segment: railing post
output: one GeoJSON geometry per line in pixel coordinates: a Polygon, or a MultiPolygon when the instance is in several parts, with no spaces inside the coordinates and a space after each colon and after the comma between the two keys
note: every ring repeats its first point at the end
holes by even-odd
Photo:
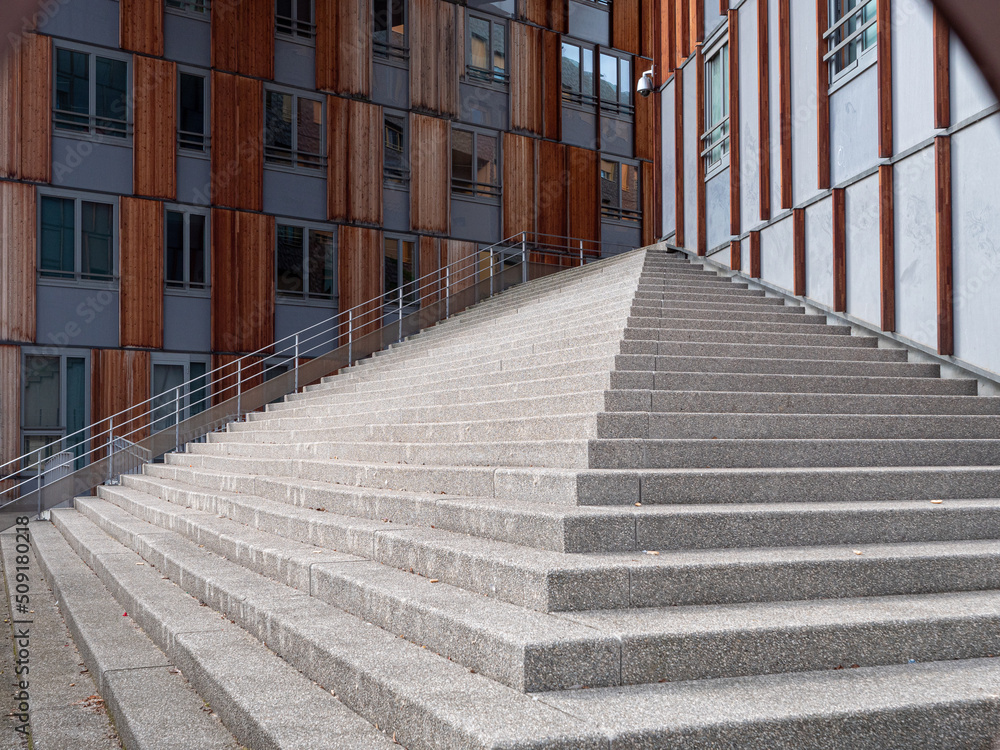
{"type": "Polygon", "coordinates": [[[579,253],[580,265],[583,266],[584,264],[584,244],[583,240],[579,240],[579,253]]]}
{"type": "Polygon", "coordinates": [[[176,387],[175,406],[175,449],[179,448],[180,444],[179,434],[180,414],[181,410],[180,406],[181,402],[181,386],[176,387]]]}
{"type": "Polygon", "coordinates": [[[521,246],[522,266],[522,283],[526,283],[528,280],[528,261],[526,232],[522,232],[521,246]]]}
{"type": "Polygon", "coordinates": [[[238,369],[237,372],[237,413],[236,415],[237,421],[242,414],[241,402],[242,392],[242,357],[237,360],[238,369]]]}
{"type": "Polygon", "coordinates": [[[445,266],[446,286],[445,293],[446,311],[446,318],[450,316],[450,266],[445,266]]]}
{"type": "Polygon", "coordinates": [[[353,346],[353,310],[348,310],[348,364],[349,366],[353,364],[352,348],[353,346]]]}
{"type": "Polygon", "coordinates": [[[109,419],[108,441],[107,444],[108,461],[109,479],[113,476],[113,442],[114,418],[112,415],[109,419]]]}
{"type": "Polygon", "coordinates": [[[299,386],[299,374],[298,370],[299,366],[299,359],[300,343],[299,334],[296,332],[294,342],[294,360],[293,364],[294,374],[294,388],[297,393],[299,386]]]}
{"type": "Polygon", "coordinates": [[[398,290],[399,295],[398,300],[398,335],[397,340],[401,342],[402,340],[402,329],[403,307],[403,286],[400,286],[398,290]]]}
{"type": "Polygon", "coordinates": [[[494,268],[495,264],[494,253],[494,249],[491,245],[490,250],[490,296],[494,295],[494,268]]]}

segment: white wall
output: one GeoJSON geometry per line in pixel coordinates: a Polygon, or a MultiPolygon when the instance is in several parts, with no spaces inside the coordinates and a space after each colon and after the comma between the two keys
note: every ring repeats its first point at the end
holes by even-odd
{"type": "Polygon", "coordinates": [[[662,219],[663,235],[668,236],[674,233],[676,229],[676,175],[674,158],[676,138],[675,121],[675,84],[673,78],[661,92],[661,120],[663,124],[661,130],[661,153],[663,157],[661,162],[662,210],[662,219]]]}
{"type": "Polygon", "coordinates": [[[684,131],[684,232],[685,246],[689,248],[697,248],[697,185],[700,136],[697,127],[697,79],[695,62],[692,58],[683,69],[684,131]]]}
{"type": "Polygon", "coordinates": [[[936,216],[934,147],[930,146],[896,164],[894,170],[895,254],[897,333],[932,348],[937,348],[937,321],[936,216]]]}
{"type": "Polygon", "coordinates": [[[791,62],[793,181],[793,197],[797,205],[819,194],[818,181],[818,104],[816,59],[817,55],[816,14],[816,2],[794,2],[790,4],[791,16],[791,62]]]}
{"type": "Polygon", "coordinates": [[[934,135],[934,63],[933,40],[933,7],[924,0],[894,0],[892,4],[892,44],[894,145],[896,152],[902,152],[934,135]]]}
{"type": "Polygon", "coordinates": [[[806,293],[808,297],[822,304],[833,307],[833,268],[832,197],[828,196],[806,208],[806,293]]]}
{"type": "Polygon", "coordinates": [[[740,153],[741,169],[742,225],[744,229],[751,229],[761,224],[760,217],[759,130],[758,85],[756,61],[757,57],[757,0],[748,0],[739,8],[739,61],[741,73],[739,84],[740,90],[740,153]]]}
{"type": "Polygon", "coordinates": [[[761,233],[761,278],[770,283],[789,290],[794,288],[794,230],[792,218],[789,214],[786,218],[763,229],[761,233]]]}
{"type": "Polygon", "coordinates": [[[875,174],[847,188],[846,193],[846,251],[847,313],[879,326],[881,320],[880,262],[879,249],[879,177],[875,174]]]}

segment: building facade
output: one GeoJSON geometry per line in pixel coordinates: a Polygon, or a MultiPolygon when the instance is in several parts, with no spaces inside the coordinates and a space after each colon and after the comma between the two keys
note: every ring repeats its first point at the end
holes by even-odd
{"type": "Polygon", "coordinates": [[[964,46],[926,0],[668,0],[662,4],[657,63],[662,128],[662,232],[670,241],[823,307],[1000,380],[1000,132],[996,100],[964,46]]]}
{"type": "MultiPolygon", "coordinates": [[[[654,151],[657,143],[655,101],[633,97],[636,73],[651,67],[657,14],[650,0],[188,0],[54,0],[42,7],[32,29],[10,40],[0,85],[0,460],[7,461],[145,400],[336,313],[391,293],[406,282],[522,231],[578,239],[589,253],[651,241],[656,230],[654,151]]],[[[196,387],[184,396],[187,413],[198,410],[203,394],[196,387]]]]}

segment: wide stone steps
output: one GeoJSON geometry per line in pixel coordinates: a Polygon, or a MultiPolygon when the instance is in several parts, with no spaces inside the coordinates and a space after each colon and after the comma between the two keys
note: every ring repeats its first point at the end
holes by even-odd
{"type": "Polygon", "coordinates": [[[878,377],[775,373],[769,374],[687,371],[676,371],[615,371],[611,373],[611,387],[615,389],[634,390],[719,391],[753,393],[805,393],[934,396],[975,396],[978,385],[975,380],[887,376],[878,377]]]}
{"type": "Polygon", "coordinates": [[[623,354],[615,357],[615,368],[619,371],[666,372],[722,372],[756,374],[847,375],[870,377],[907,377],[938,378],[941,368],[937,365],[902,362],[857,362],[845,360],[799,359],[793,354],[790,358],[767,357],[763,358],[741,357],[680,355],[641,355],[623,354]]]}
{"type": "Polygon", "coordinates": [[[620,355],[625,356],[684,356],[788,359],[840,360],[862,362],[907,362],[907,353],[903,350],[864,348],[851,346],[771,345],[736,343],[685,341],[633,341],[622,341],[620,355]]]}

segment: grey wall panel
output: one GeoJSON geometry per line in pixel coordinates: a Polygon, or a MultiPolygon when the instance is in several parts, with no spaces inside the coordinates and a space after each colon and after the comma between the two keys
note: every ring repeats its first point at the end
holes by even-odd
{"type": "Polygon", "coordinates": [[[675,85],[673,79],[664,88],[661,95],[661,121],[664,125],[661,129],[661,152],[662,218],[663,236],[668,236],[676,231],[676,170],[673,155],[675,151],[676,133],[674,125],[675,121],[675,85]]]}
{"type": "Polygon", "coordinates": [[[877,326],[881,321],[880,291],[879,218],[879,179],[877,173],[851,186],[846,190],[846,254],[847,312],[877,326]]]}
{"type": "Polygon", "coordinates": [[[953,181],[955,356],[1000,374],[1000,245],[1000,181],[996,166],[1000,161],[1000,115],[994,115],[957,133],[952,137],[954,174],[960,175],[953,181]]]}
{"type": "Polygon", "coordinates": [[[488,13],[511,17],[515,14],[516,5],[515,0],[468,0],[467,5],[471,9],[488,13]]]}
{"type": "Polygon", "coordinates": [[[794,269],[793,218],[789,216],[763,229],[761,233],[761,278],[766,281],[790,291],[794,289],[794,269]]]}
{"type": "Polygon", "coordinates": [[[630,158],[634,156],[634,126],[632,122],[604,115],[601,119],[601,151],[630,158]]]}
{"type": "Polygon", "coordinates": [[[275,41],[275,59],[274,63],[275,81],[279,83],[312,90],[316,89],[315,78],[316,65],[315,60],[315,47],[288,41],[278,37],[275,41]]]}
{"type": "Polygon", "coordinates": [[[728,243],[731,237],[730,228],[730,171],[728,167],[714,174],[706,183],[706,210],[707,232],[707,247],[709,251],[724,243],[728,243]]]}
{"type": "Polygon", "coordinates": [[[759,122],[757,60],[757,0],[748,0],[739,8],[740,117],[741,138],[740,142],[742,217],[742,229],[747,230],[760,225],[759,122]]]}
{"type": "Polygon", "coordinates": [[[896,282],[897,333],[927,346],[937,347],[935,184],[934,147],[929,147],[896,164],[894,170],[895,241],[896,253],[895,262],[896,282]]]}
{"type": "Polygon", "coordinates": [[[177,197],[179,202],[201,205],[209,205],[211,201],[211,170],[210,159],[204,158],[183,156],[183,152],[178,152],[177,165],[177,197]]]}
{"type": "Polygon", "coordinates": [[[501,209],[499,204],[489,204],[457,197],[451,197],[451,237],[487,243],[496,242],[501,235],[501,209]]]}
{"type": "Polygon", "coordinates": [[[205,67],[211,67],[211,27],[209,22],[183,16],[166,11],[164,21],[164,48],[166,58],[183,63],[205,67]]]}
{"type": "Polygon", "coordinates": [[[265,213],[324,222],[327,217],[326,179],[317,172],[315,177],[311,174],[300,174],[265,168],[263,182],[263,204],[265,213]]]}
{"type": "Polygon", "coordinates": [[[806,208],[806,295],[824,305],[833,307],[833,250],[832,227],[832,198],[828,196],[806,208]]]}
{"type": "Polygon", "coordinates": [[[164,350],[192,352],[211,352],[211,297],[174,294],[167,292],[164,296],[164,350]]]}
{"type": "Polygon", "coordinates": [[[878,125],[877,66],[872,66],[832,94],[830,103],[831,117],[831,128],[832,176],[834,185],[839,184],[876,164],[878,157],[877,129],[878,125]]]}
{"type": "Polygon", "coordinates": [[[50,346],[75,346],[106,348],[119,346],[119,294],[117,289],[100,289],[61,285],[50,285],[43,282],[37,285],[37,343],[50,346]]]}
{"type": "Polygon", "coordinates": [[[719,4],[710,0],[704,3],[704,14],[705,18],[704,22],[705,36],[706,39],[710,38],[715,31],[727,21],[727,16],[719,13],[719,4]]]}
{"type": "Polygon", "coordinates": [[[275,339],[278,340],[290,336],[310,326],[317,326],[305,336],[320,334],[313,339],[299,345],[306,356],[318,356],[333,350],[332,342],[327,344],[327,336],[323,333],[331,328],[320,324],[331,319],[337,312],[336,306],[332,303],[328,306],[306,305],[279,299],[275,306],[275,339]]]}
{"type": "Polygon", "coordinates": [[[595,112],[585,112],[572,107],[562,106],[562,130],[563,142],[573,145],[593,150],[598,149],[597,126],[597,120],[595,112]]]}
{"type": "Polygon", "coordinates": [[[818,194],[818,145],[817,141],[818,111],[816,60],[817,53],[816,6],[814,2],[791,2],[791,55],[793,182],[793,196],[795,204],[799,205],[818,194]]]}
{"type": "Polygon", "coordinates": [[[750,274],[751,261],[750,252],[750,242],[749,238],[746,238],[741,241],[741,269],[743,273],[749,276],[750,274]]]}
{"type": "Polygon", "coordinates": [[[410,208],[410,196],[409,191],[386,187],[383,192],[383,225],[386,230],[406,232],[410,230],[409,212],[410,208]]]}
{"type": "Polygon", "coordinates": [[[952,32],[950,50],[952,123],[956,124],[969,117],[996,103],[996,98],[964,45],[956,35],[952,32]]]}
{"type": "Polygon", "coordinates": [[[405,68],[383,63],[376,60],[373,64],[372,87],[372,99],[375,103],[398,109],[409,109],[409,71],[405,68]]]}
{"type": "Polygon", "coordinates": [[[52,184],[60,187],[88,189],[121,194],[132,195],[132,150],[129,144],[109,143],[86,139],[70,138],[54,135],[52,139],[52,184]]]}
{"type": "Polygon", "coordinates": [[[698,161],[699,157],[697,146],[700,142],[700,135],[697,131],[697,88],[696,65],[693,60],[683,67],[684,83],[683,99],[684,109],[683,117],[684,129],[684,231],[685,246],[689,249],[697,249],[697,207],[696,188],[698,177],[698,161]]]}
{"type": "Polygon", "coordinates": [[[481,86],[460,83],[459,87],[461,120],[468,123],[503,130],[508,129],[509,113],[509,95],[505,92],[481,86]]]}
{"type": "Polygon", "coordinates": [[[32,2],[32,12],[37,11],[38,23],[37,29],[46,34],[118,49],[119,39],[119,4],[115,2],[100,2],[96,3],[74,2],[67,0],[49,0],[49,2],[32,2]]]}
{"type": "Polygon", "coordinates": [[[601,237],[604,244],[603,255],[616,255],[636,248],[641,245],[641,228],[637,225],[613,222],[602,222],[601,229],[601,237]]]}
{"type": "Polygon", "coordinates": [[[894,148],[897,153],[904,151],[932,136],[934,132],[934,63],[933,40],[933,8],[929,0],[896,0],[892,5],[892,40],[894,148]]]}
{"type": "Polygon", "coordinates": [[[610,13],[605,9],[599,8],[589,3],[569,0],[569,16],[568,20],[569,36],[606,46],[610,46],[610,13]]]}
{"type": "Polygon", "coordinates": [[[770,82],[770,129],[771,205],[772,216],[777,215],[782,210],[781,193],[782,182],[780,138],[781,129],[780,114],[781,109],[780,90],[779,17],[780,3],[776,0],[770,0],[768,7],[769,70],[770,82]]]}

